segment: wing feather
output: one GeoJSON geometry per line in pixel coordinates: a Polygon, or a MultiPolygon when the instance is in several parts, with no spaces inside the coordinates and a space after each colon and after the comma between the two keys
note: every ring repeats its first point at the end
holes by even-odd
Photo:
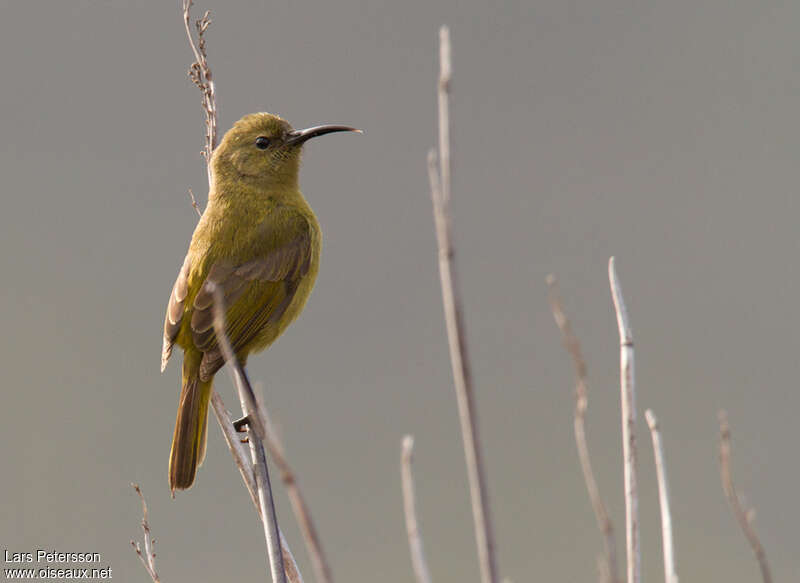
{"type": "Polygon", "coordinates": [[[161,360],[161,373],[165,370],[168,361],[171,355],[175,341],[179,332],[183,318],[185,307],[185,301],[188,294],[188,277],[190,265],[190,259],[187,253],[171,292],[166,312],[165,318],[161,360]]]}
{"type": "MultiPolygon", "coordinates": [[[[300,279],[308,273],[311,259],[311,241],[309,231],[304,231],[293,240],[265,255],[238,265],[218,263],[210,268],[206,281],[213,281],[222,291],[226,307],[226,331],[234,351],[238,353],[249,345],[266,327],[277,324],[294,297],[300,279]]],[[[194,345],[204,353],[201,364],[200,377],[202,381],[210,378],[225,362],[217,343],[213,327],[213,293],[204,283],[192,303],[191,332],[194,345]]]]}

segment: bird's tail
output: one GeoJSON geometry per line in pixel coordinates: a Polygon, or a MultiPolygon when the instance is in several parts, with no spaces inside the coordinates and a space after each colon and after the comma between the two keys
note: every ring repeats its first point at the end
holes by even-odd
{"type": "Polygon", "coordinates": [[[169,463],[169,482],[171,491],[189,488],[193,483],[198,468],[205,458],[208,409],[212,388],[212,379],[205,381],[199,380],[198,369],[186,354],[183,367],[182,385],[169,463]]]}

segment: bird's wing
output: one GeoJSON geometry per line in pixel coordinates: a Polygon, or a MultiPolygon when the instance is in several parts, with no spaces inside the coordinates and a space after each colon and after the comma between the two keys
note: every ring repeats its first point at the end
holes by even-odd
{"type": "Polygon", "coordinates": [[[163,372],[171,355],[175,341],[180,329],[184,311],[184,306],[188,291],[188,279],[190,264],[189,254],[187,254],[173,287],[169,300],[165,317],[161,362],[161,371],[163,372]]]}
{"type": "MultiPolygon", "coordinates": [[[[267,327],[276,325],[292,301],[300,279],[308,273],[311,260],[311,236],[308,230],[304,229],[287,242],[252,260],[236,265],[228,262],[220,261],[211,266],[205,281],[212,281],[223,293],[226,309],[226,331],[234,352],[238,353],[267,327]]],[[[201,380],[209,378],[225,363],[215,336],[213,322],[213,291],[204,283],[194,298],[190,325],[193,343],[203,354],[200,372],[201,380]]]]}

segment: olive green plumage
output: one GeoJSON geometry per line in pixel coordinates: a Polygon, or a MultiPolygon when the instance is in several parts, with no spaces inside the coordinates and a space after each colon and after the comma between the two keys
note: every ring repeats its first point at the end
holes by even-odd
{"type": "Polygon", "coordinates": [[[163,372],[175,344],[184,349],[182,386],[170,458],[169,481],[171,490],[190,488],[205,454],[207,415],[214,374],[224,365],[224,358],[214,335],[211,290],[204,284],[212,280],[224,294],[226,308],[227,334],[239,360],[244,364],[248,356],[269,346],[299,314],[310,295],[318,270],[322,237],[316,217],[298,187],[298,176],[302,144],[311,137],[335,131],[355,130],[342,126],[321,126],[297,132],[279,117],[264,112],[243,117],[226,134],[211,158],[212,180],[207,207],[196,227],[185,259],[170,296],[165,320],[162,359],[163,372]]]}

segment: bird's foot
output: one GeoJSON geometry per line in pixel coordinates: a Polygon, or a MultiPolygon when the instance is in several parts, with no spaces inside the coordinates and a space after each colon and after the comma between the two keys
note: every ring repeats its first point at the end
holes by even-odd
{"type": "Polygon", "coordinates": [[[246,432],[249,425],[249,417],[246,415],[241,418],[234,421],[233,422],[234,429],[238,432],[242,433],[246,432]]]}

